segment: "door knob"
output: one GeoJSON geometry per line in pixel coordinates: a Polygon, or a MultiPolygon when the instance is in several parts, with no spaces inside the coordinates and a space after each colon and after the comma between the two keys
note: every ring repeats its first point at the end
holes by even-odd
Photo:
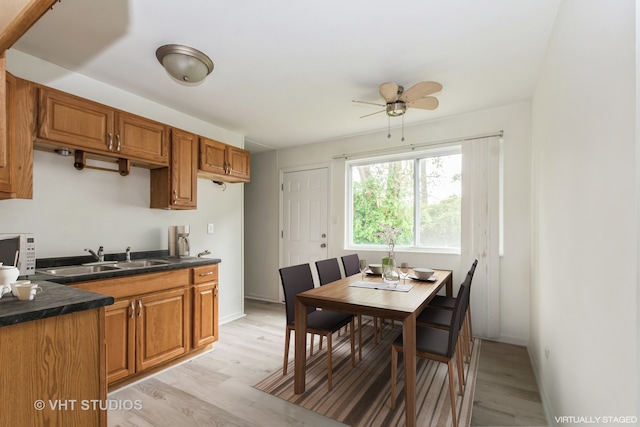
{"type": "Polygon", "coordinates": [[[320,246],[321,248],[325,248],[326,246],[325,242],[324,244],[323,242],[320,246]]]}
{"type": "Polygon", "coordinates": [[[326,238],[326,234],[324,232],[321,237],[324,238],[326,238]]]}

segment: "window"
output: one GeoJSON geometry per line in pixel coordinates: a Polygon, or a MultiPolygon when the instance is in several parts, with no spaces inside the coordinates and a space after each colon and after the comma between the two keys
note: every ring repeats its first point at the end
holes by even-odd
{"type": "Polygon", "coordinates": [[[377,247],[386,248],[386,244],[377,234],[385,225],[397,227],[400,231],[395,243],[397,248],[454,252],[460,251],[461,233],[461,146],[456,146],[381,158],[347,162],[348,184],[348,220],[349,229],[347,235],[349,246],[356,247],[377,247]]]}

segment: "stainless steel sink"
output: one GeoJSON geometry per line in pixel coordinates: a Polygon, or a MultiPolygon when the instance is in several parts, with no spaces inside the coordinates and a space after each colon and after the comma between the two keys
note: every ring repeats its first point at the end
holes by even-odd
{"type": "Polygon", "coordinates": [[[104,264],[103,262],[93,264],[56,267],[45,269],[39,269],[38,272],[51,275],[67,277],[74,276],[94,274],[113,271],[159,266],[170,264],[170,261],[151,259],[145,259],[143,260],[137,260],[129,262],[112,262],[108,264],[104,264]]]}
{"type": "Polygon", "coordinates": [[[70,266],[58,267],[47,269],[39,270],[39,272],[59,276],[71,276],[91,274],[99,273],[101,272],[119,270],[115,265],[92,265],[86,266],[82,265],[80,266],[70,266]]]}
{"type": "Polygon", "coordinates": [[[130,269],[133,268],[140,268],[156,266],[165,265],[169,264],[169,261],[159,260],[153,260],[147,259],[145,260],[137,260],[129,262],[119,262],[114,265],[118,268],[130,269]]]}

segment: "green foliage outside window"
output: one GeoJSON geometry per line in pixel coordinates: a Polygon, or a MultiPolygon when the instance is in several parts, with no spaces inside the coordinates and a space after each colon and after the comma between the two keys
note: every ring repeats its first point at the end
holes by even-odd
{"type": "Polygon", "coordinates": [[[397,227],[400,231],[395,243],[396,247],[405,246],[452,248],[459,248],[461,228],[461,155],[458,153],[442,156],[414,158],[369,164],[351,164],[352,180],[352,243],[356,245],[388,245],[378,234],[386,226],[397,227]],[[414,228],[416,210],[420,225],[414,228]],[[414,183],[416,179],[420,180],[418,187],[414,183]],[[414,236],[414,230],[418,232],[418,236],[414,236]]]}

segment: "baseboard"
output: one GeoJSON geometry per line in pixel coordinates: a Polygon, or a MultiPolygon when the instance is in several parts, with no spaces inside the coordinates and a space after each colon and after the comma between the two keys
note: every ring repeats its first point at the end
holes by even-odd
{"type": "Polygon", "coordinates": [[[527,351],[534,375],[537,384],[541,399],[546,421],[548,426],[558,426],[558,424],[554,421],[552,416],[549,411],[551,407],[550,403],[543,387],[539,372],[539,369],[532,355],[534,350],[529,346],[527,346],[527,351]]]}
{"type": "Polygon", "coordinates": [[[219,319],[219,324],[222,325],[233,321],[242,318],[246,316],[246,314],[244,313],[234,313],[234,314],[220,318],[219,319]]]}
{"type": "Polygon", "coordinates": [[[267,298],[262,296],[253,295],[249,295],[245,293],[245,299],[255,300],[257,301],[275,303],[279,303],[283,304],[283,302],[271,298],[267,298]]]}

